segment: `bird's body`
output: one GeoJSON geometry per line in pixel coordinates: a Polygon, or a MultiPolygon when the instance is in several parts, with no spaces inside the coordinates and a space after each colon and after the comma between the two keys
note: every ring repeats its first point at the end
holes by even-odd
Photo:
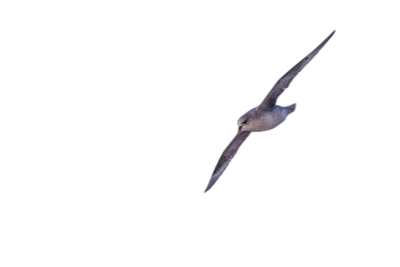
{"type": "Polygon", "coordinates": [[[287,107],[283,107],[276,105],[268,110],[258,110],[255,108],[251,110],[242,116],[250,119],[252,123],[250,127],[245,131],[256,132],[260,132],[270,130],[278,126],[285,120],[287,116],[295,110],[295,104],[287,107]]]}
{"type": "Polygon", "coordinates": [[[296,103],[286,107],[282,107],[275,104],[278,98],[290,84],[294,78],[313,58],[329,40],[331,38],[335,31],[322,42],[322,43],[307,56],[286,73],[275,85],[260,105],[244,114],[244,115],[238,119],[239,132],[224,151],[219,160],[208,185],[206,189],[206,192],[212,187],[225,170],[243,142],[247,139],[251,132],[260,132],[270,130],[281,124],[296,108],[296,103]]]}

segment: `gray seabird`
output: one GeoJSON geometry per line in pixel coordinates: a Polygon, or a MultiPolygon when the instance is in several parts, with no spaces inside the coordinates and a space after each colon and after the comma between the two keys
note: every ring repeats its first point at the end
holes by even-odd
{"type": "Polygon", "coordinates": [[[259,132],[273,129],[284,121],[288,115],[295,111],[296,103],[286,107],[282,107],[275,104],[278,98],[290,84],[297,74],[305,67],[330,39],[335,32],[334,30],[320,45],[296,65],[283,76],[275,85],[260,105],[244,114],[238,121],[239,132],[224,151],[217,164],[205,192],[207,192],[216,182],[225,170],[243,142],[244,142],[251,132],[259,132]]]}

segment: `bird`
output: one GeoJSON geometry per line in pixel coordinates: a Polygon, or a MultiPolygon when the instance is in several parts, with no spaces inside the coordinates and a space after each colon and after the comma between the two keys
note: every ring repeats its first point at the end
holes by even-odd
{"type": "Polygon", "coordinates": [[[330,39],[334,35],[335,31],[333,31],[321,44],[291,69],[282,77],[278,81],[265,98],[260,105],[252,109],[239,118],[238,123],[237,121],[239,127],[238,132],[234,138],[223,152],[215,168],[205,191],[206,192],[211,189],[216,182],[226,169],[240,147],[252,132],[260,132],[270,130],[278,126],[286,119],[288,115],[294,112],[296,108],[296,104],[293,104],[286,107],[282,107],[276,104],[278,98],[289,86],[292,81],[301,70],[308,64],[330,39]]]}

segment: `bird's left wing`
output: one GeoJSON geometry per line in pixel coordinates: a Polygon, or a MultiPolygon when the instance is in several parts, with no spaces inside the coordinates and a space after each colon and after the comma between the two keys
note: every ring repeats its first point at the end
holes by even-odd
{"type": "Polygon", "coordinates": [[[243,131],[245,132],[241,132],[241,134],[237,134],[235,137],[224,151],[219,160],[207,187],[205,191],[206,192],[212,187],[226,169],[230,162],[237,152],[239,148],[246,139],[250,134],[252,132],[243,131]]]}
{"type": "Polygon", "coordinates": [[[278,81],[270,92],[257,109],[258,110],[262,109],[263,110],[267,110],[275,105],[277,99],[290,84],[296,76],[315,56],[324,46],[329,40],[335,32],[334,30],[321,44],[302,60],[291,69],[278,81]]]}

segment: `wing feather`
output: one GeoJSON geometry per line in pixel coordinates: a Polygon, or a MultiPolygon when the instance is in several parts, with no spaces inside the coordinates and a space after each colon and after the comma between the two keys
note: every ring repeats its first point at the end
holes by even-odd
{"type": "Polygon", "coordinates": [[[289,86],[292,81],[296,76],[313,58],[322,48],[329,40],[335,32],[334,30],[321,44],[302,60],[297,64],[290,70],[278,81],[270,92],[257,109],[258,110],[260,109],[267,110],[273,107],[276,103],[278,97],[283,93],[285,89],[289,87],[289,86]]]}
{"type": "Polygon", "coordinates": [[[239,135],[238,133],[235,137],[224,151],[221,156],[215,168],[211,178],[207,187],[205,191],[206,192],[212,187],[222,174],[225,170],[237,152],[239,148],[242,144],[247,138],[250,134],[251,132],[244,131],[239,135]]]}

